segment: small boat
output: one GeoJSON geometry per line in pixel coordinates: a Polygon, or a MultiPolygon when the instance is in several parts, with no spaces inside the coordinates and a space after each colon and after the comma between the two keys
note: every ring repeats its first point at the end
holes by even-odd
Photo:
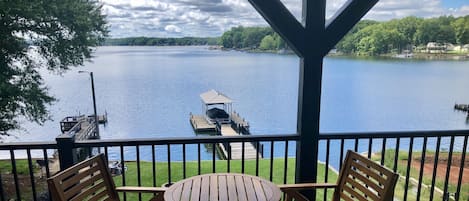
{"type": "Polygon", "coordinates": [[[190,114],[190,121],[193,127],[196,132],[217,132],[217,123],[220,127],[223,124],[231,124],[237,131],[245,134],[249,134],[249,123],[236,112],[232,110],[232,106],[233,100],[227,96],[213,89],[208,91],[201,94],[200,95],[203,107],[203,114],[201,115],[190,114]]]}
{"type": "Polygon", "coordinates": [[[213,123],[213,124],[217,122],[223,124],[227,124],[231,123],[231,118],[230,114],[232,113],[232,102],[233,102],[230,98],[223,94],[212,89],[204,93],[200,94],[201,99],[204,105],[205,117],[208,122],[213,123]]]}

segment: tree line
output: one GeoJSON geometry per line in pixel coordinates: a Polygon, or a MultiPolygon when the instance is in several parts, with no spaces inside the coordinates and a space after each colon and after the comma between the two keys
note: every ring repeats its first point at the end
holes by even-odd
{"type": "Polygon", "coordinates": [[[383,22],[364,20],[358,23],[336,46],[337,50],[341,52],[350,54],[373,55],[377,55],[391,53],[398,53],[407,50],[411,50],[415,47],[419,48],[424,48],[429,42],[444,43],[448,43],[462,45],[469,43],[469,15],[462,17],[444,16],[426,19],[415,17],[409,17],[383,22]]]}
{"type": "MultiPolygon", "coordinates": [[[[409,17],[382,22],[369,20],[362,20],[336,45],[337,51],[348,54],[369,55],[377,55],[391,53],[399,53],[405,50],[411,50],[415,47],[419,47],[425,46],[430,42],[460,44],[458,45],[469,44],[469,15],[462,17],[444,16],[426,19],[413,16],[409,17]]],[[[243,27],[242,26],[232,28],[221,36],[220,43],[224,48],[268,50],[273,51],[287,48],[285,42],[269,27],[243,27]]]]}
{"type": "Polygon", "coordinates": [[[215,37],[194,37],[172,38],[167,38],[145,37],[129,37],[125,38],[110,38],[105,41],[103,45],[114,46],[181,46],[202,45],[217,45],[219,39],[215,37]]]}
{"type": "Polygon", "coordinates": [[[252,50],[257,49],[266,51],[270,51],[283,49],[287,48],[287,46],[280,36],[269,27],[247,27],[240,26],[231,28],[231,30],[224,32],[220,39],[220,45],[225,48],[236,49],[250,49],[252,50]]]}

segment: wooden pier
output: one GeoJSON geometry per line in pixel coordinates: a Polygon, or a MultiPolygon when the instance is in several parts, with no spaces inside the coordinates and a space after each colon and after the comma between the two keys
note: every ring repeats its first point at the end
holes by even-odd
{"type": "Polygon", "coordinates": [[[234,110],[231,114],[231,120],[233,125],[238,133],[246,134],[250,134],[249,127],[250,127],[248,122],[243,118],[235,111],[234,110]]]}
{"type": "MultiPolygon", "coordinates": [[[[63,134],[74,135],[76,140],[78,140],[96,139],[100,137],[96,134],[96,127],[94,115],[84,116],[86,115],[80,115],[78,116],[69,116],[64,118],[60,123],[61,130],[63,134]]],[[[98,123],[101,124],[105,124],[107,121],[107,113],[104,115],[98,115],[98,123]]]]}
{"type": "MultiPolygon", "coordinates": [[[[236,111],[232,111],[232,100],[225,95],[212,89],[199,95],[203,103],[204,115],[198,115],[190,114],[190,122],[195,132],[212,132],[224,136],[237,136],[245,134],[250,134],[249,127],[249,123],[243,118],[236,111]]],[[[245,142],[243,151],[243,143],[239,142],[230,142],[216,144],[225,159],[242,159],[244,154],[244,159],[249,159],[262,158],[262,155],[251,142],[245,142]]]]}
{"type": "MultiPolygon", "coordinates": [[[[229,157],[229,152],[231,148],[231,159],[242,159],[242,143],[240,142],[234,142],[232,143],[219,143],[218,146],[220,147],[221,151],[224,156],[224,158],[228,159],[229,157]]],[[[245,142],[244,145],[244,159],[256,159],[256,157],[262,158],[262,155],[261,155],[253,144],[249,142],[245,142]]],[[[236,136],[241,135],[235,131],[231,126],[230,124],[223,124],[222,126],[221,124],[220,134],[223,136],[236,136]]]]}
{"type": "Polygon", "coordinates": [[[455,104],[454,109],[457,110],[467,112],[469,112],[469,105],[467,104],[455,104]]]}
{"type": "MultiPolygon", "coordinates": [[[[218,127],[214,124],[208,121],[204,115],[198,115],[190,114],[190,121],[193,128],[196,132],[211,132],[216,133],[223,136],[236,136],[244,134],[250,134],[249,129],[249,124],[247,121],[240,117],[238,113],[233,112],[231,122],[230,124],[222,124],[218,127]]],[[[235,142],[233,143],[219,143],[218,146],[224,159],[228,159],[229,155],[228,153],[231,147],[231,159],[242,159],[242,142],[235,142]]],[[[245,149],[244,158],[247,159],[255,159],[257,154],[259,154],[259,158],[262,158],[262,156],[251,142],[247,142],[243,144],[245,149]]]]}
{"type": "Polygon", "coordinates": [[[190,121],[193,128],[196,132],[216,132],[217,130],[216,125],[207,121],[204,115],[196,115],[190,114],[190,121]]]}
{"type": "Polygon", "coordinates": [[[462,111],[467,113],[466,116],[466,123],[468,123],[469,121],[469,104],[455,104],[454,107],[455,110],[462,111]]]}

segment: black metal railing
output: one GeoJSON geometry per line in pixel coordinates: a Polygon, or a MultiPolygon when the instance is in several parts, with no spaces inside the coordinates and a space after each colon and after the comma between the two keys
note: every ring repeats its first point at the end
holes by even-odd
{"type": "MultiPolygon", "coordinates": [[[[469,175],[464,175],[465,171],[469,172],[469,165],[466,165],[466,159],[468,135],[469,131],[420,131],[418,132],[390,132],[368,133],[324,134],[320,136],[319,159],[323,161],[327,167],[338,170],[341,166],[347,150],[353,150],[357,152],[362,153],[375,160],[379,163],[400,174],[400,178],[396,187],[395,196],[400,201],[414,200],[418,201],[423,200],[427,200],[431,201],[436,200],[454,200],[456,201],[469,199],[469,175]]],[[[324,190],[324,200],[329,192],[324,190]]],[[[334,182],[325,177],[325,182],[334,182]]],[[[330,169],[325,169],[326,175],[330,169]]]]}
{"type": "MultiPolygon", "coordinates": [[[[104,153],[110,162],[119,160],[121,169],[114,177],[117,185],[158,186],[169,184],[194,175],[217,172],[237,172],[260,176],[276,183],[294,183],[296,158],[295,158],[297,135],[246,135],[233,137],[213,136],[190,138],[126,139],[75,141],[72,136],[59,136],[56,142],[34,142],[0,144],[0,156],[5,159],[0,162],[0,201],[9,200],[48,200],[45,179],[60,169],[71,165],[81,159],[99,152],[104,153]],[[228,157],[224,161],[219,155],[218,146],[232,143],[241,143],[243,148],[248,142],[258,147],[264,147],[262,153],[251,159],[246,158],[246,154],[243,150],[241,159],[235,160],[231,158],[232,150],[228,148],[228,157]],[[41,166],[40,161],[46,161],[41,166]]],[[[400,200],[431,200],[467,200],[469,189],[466,160],[468,131],[424,131],[418,132],[341,133],[323,133],[319,140],[318,157],[322,164],[318,170],[318,182],[335,182],[347,149],[353,150],[364,154],[401,175],[396,190],[395,197],[400,200]]],[[[329,200],[333,192],[320,190],[317,195],[318,200],[329,200]]],[[[123,195],[123,200],[141,200],[143,195],[123,195]]]]}
{"type": "Polygon", "coordinates": [[[11,200],[48,200],[48,192],[46,183],[46,179],[52,175],[51,169],[59,169],[50,166],[54,164],[48,162],[57,148],[58,148],[56,142],[29,142],[25,143],[14,143],[0,144],[0,152],[2,159],[0,162],[0,201],[11,200]]]}

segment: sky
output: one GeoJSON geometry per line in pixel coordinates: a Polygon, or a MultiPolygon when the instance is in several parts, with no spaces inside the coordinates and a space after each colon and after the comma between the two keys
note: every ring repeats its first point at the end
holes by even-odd
{"type": "MultiPolygon", "coordinates": [[[[264,19],[257,13],[247,0],[101,0],[103,7],[103,11],[107,16],[107,20],[110,25],[110,34],[112,38],[141,36],[152,37],[183,37],[187,36],[202,37],[213,37],[220,36],[232,27],[239,26],[268,26],[264,19]]],[[[416,16],[426,18],[434,17],[444,15],[460,16],[469,15],[469,0],[380,0],[377,4],[364,18],[381,21],[402,18],[408,16],[416,16]]],[[[301,19],[301,4],[302,0],[281,0],[295,17],[301,19]]],[[[326,11],[327,18],[331,16],[343,5],[346,0],[327,0],[326,11]]]]}

